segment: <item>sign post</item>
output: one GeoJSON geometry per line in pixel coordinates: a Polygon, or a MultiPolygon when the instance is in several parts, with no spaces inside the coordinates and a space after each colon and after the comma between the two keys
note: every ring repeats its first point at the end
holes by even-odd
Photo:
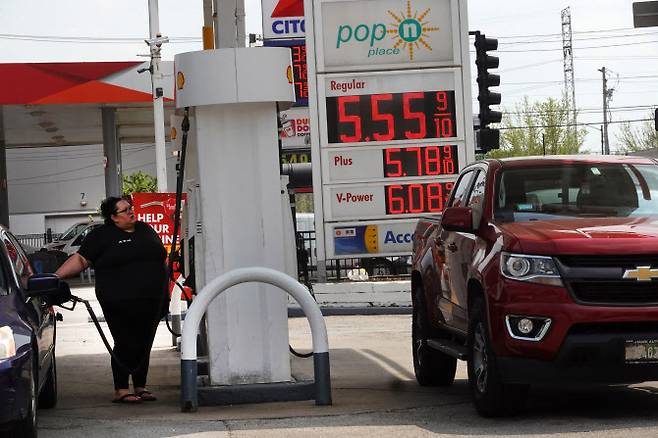
{"type": "Polygon", "coordinates": [[[412,248],[411,235],[419,215],[441,212],[461,167],[474,160],[466,1],[461,0],[305,0],[311,137],[318,264],[318,275],[326,275],[326,259],[408,255],[412,248]]]}

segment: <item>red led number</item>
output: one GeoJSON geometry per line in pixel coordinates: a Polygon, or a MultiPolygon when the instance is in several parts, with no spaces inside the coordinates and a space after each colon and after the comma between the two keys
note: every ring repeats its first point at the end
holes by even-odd
{"type": "Polygon", "coordinates": [[[354,135],[340,134],[339,138],[343,143],[352,142],[356,142],[360,141],[362,136],[361,123],[361,117],[358,115],[347,115],[345,106],[349,103],[358,103],[360,100],[360,96],[340,96],[338,99],[338,119],[340,123],[353,123],[354,135]]]}
{"type": "Polygon", "coordinates": [[[408,139],[420,139],[426,137],[426,118],[424,112],[413,112],[410,108],[410,101],[413,99],[419,99],[424,100],[424,92],[411,92],[403,94],[403,114],[405,120],[418,120],[418,131],[416,132],[409,130],[405,130],[405,137],[408,139]]]}
{"type": "Polygon", "coordinates": [[[452,146],[443,146],[443,174],[455,174],[455,168],[454,161],[452,155],[452,146]]]}
{"type": "Polygon", "coordinates": [[[452,115],[449,111],[448,98],[448,94],[444,91],[438,91],[436,94],[436,111],[434,115],[434,118],[436,130],[436,138],[442,138],[453,137],[455,136],[453,123],[452,120],[452,115]]]}
{"type": "Polygon", "coordinates": [[[393,101],[393,94],[379,94],[377,95],[372,95],[371,99],[372,121],[386,121],[386,133],[384,134],[378,132],[374,132],[373,135],[375,141],[388,141],[394,138],[395,134],[394,116],[391,114],[383,114],[379,112],[379,102],[393,101]]]}
{"type": "Polygon", "coordinates": [[[401,192],[405,187],[401,185],[391,185],[386,187],[388,194],[388,214],[401,214],[405,213],[405,198],[399,194],[394,193],[397,192],[401,192]]]}
{"type": "Polygon", "coordinates": [[[398,159],[393,158],[393,154],[398,154],[401,150],[400,148],[391,148],[385,150],[385,166],[394,166],[394,170],[392,171],[387,167],[387,171],[385,175],[387,177],[398,177],[403,176],[402,161],[398,159]]]}
{"type": "Polygon", "coordinates": [[[390,185],[386,186],[387,210],[387,214],[416,214],[426,212],[435,213],[443,211],[444,203],[452,187],[452,183],[433,183],[427,184],[390,185]]]}

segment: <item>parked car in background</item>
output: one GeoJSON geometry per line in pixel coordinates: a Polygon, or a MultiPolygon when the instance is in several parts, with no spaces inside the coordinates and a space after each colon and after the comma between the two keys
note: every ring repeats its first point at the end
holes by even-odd
{"type": "Polygon", "coordinates": [[[37,408],[51,408],[57,403],[57,382],[55,352],[56,326],[56,314],[52,306],[66,301],[71,298],[67,284],[51,274],[34,275],[26,254],[14,236],[4,228],[0,226],[0,436],[32,438],[36,437],[37,408]]]}
{"type": "Polygon", "coordinates": [[[46,246],[46,250],[53,250],[65,252],[67,255],[71,255],[77,251],[81,245],[84,238],[94,229],[102,225],[103,221],[94,221],[90,222],[87,222],[75,224],[56,241],[46,246]]]}

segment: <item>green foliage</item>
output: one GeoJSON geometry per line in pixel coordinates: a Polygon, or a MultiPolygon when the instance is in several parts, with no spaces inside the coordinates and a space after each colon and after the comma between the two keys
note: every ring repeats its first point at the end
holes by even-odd
{"type": "Polygon", "coordinates": [[[643,122],[639,127],[635,128],[629,122],[621,124],[620,133],[616,137],[620,144],[621,151],[625,153],[641,151],[651,149],[658,148],[658,131],[656,131],[653,121],[654,116],[654,112],[652,111],[649,116],[649,120],[643,122]]]}
{"type": "Polygon", "coordinates": [[[544,101],[530,102],[526,96],[521,104],[517,105],[513,113],[504,113],[501,132],[501,147],[486,154],[486,158],[500,158],[518,156],[551,155],[577,154],[581,152],[586,134],[585,129],[574,129],[571,125],[573,121],[573,116],[566,101],[550,98],[544,101]]]}
{"type": "Polygon", "coordinates": [[[133,193],[140,192],[157,192],[157,179],[140,171],[132,174],[123,176],[123,187],[122,192],[123,196],[129,196],[133,193]]]}

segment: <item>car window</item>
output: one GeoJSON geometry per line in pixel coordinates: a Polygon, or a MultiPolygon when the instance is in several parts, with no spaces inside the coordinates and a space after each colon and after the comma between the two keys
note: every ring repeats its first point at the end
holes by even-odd
{"type": "Polygon", "coordinates": [[[470,185],[470,183],[474,175],[474,171],[469,171],[461,176],[454,188],[452,197],[448,206],[451,207],[459,207],[464,205],[465,201],[464,197],[470,185]]]}
{"type": "Polygon", "coordinates": [[[617,217],[650,216],[658,215],[658,167],[654,165],[618,163],[572,163],[563,165],[536,166],[529,168],[514,168],[504,170],[497,184],[495,211],[496,220],[504,222],[515,222],[564,219],[578,219],[589,220],[593,217],[617,217]]]}
{"type": "Polygon", "coordinates": [[[476,178],[468,198],[467,206],[474,208],[481,208],[484,201],[484,196],[486,181],[486,172],[482,170],[478,174],[476,178]]]}
{"type": "Polygon", "coordinates": [[[18,243],[7,234],[3,237],[3,241],[7,249],[12,267],[22,287],[27,289],[28,278],[34,274],[29,261],[25,253],[18,243]]]}
{"type": "Polygon", "coordinates": [[[93,229],[97,228],[101,224],[97,224],[95,225],[91,225],[84,229],[80,234],[71,244],[71,246],[81,246],[84,239],[93,229]]]}
{"type": "Polygon", "coordinates": [[[59,239],[60,240],[68,240],[72,239],[82,230],[89,224],[86,223],[77,223],[79,224],[75,224],[65,231],[59,239]]]}

